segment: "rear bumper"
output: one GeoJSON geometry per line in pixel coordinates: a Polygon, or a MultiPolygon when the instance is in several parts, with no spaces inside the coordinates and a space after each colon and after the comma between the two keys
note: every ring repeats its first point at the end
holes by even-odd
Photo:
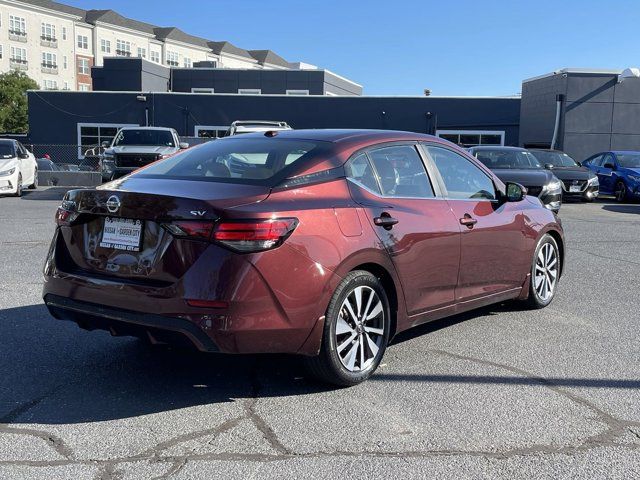
{"type": "Polygon", "coordinates": [[[79,301],[51,294],[44,296],[44,302],[52,316],[57,319],[72,321],[87,330],[105,330],[116,336],[131,336],[148,339],[153,344],[170,344],[184,346],[192,346],[201,351],[218,353],[219,349],[212,339],[193,323],[189,320],[146,313],[142,313],[79,301]]]}

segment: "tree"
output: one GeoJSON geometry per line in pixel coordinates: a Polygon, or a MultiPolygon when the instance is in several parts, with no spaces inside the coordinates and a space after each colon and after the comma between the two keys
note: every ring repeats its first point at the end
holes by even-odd
{"type": "Polygon", "coordinates": [[[15,133],[27,133],[28,129],[27,90],[34,89],[39,89],[38,84],[25,73],[17,70],[13,70],[0,75],[0,132],[15,133]]]}

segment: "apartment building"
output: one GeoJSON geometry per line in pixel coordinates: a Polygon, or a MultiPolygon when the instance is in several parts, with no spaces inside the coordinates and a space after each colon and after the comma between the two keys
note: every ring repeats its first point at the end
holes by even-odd
{"type": "Polygon", "coordinates": [[[0,0],[0,74],[14,68],[23,71],[40,84],[41,89],[88,91],[92,89],[91,70],[92,66],[102,66],[106,57],[139,57],[166,67],[191,68],[195,62],[205,62],[217,68],[252,69],[290,69],[294,66],[270,50],[245,50],[225,41],[214,41],[191,35],[175,27],[162,27],[125,17],[112,10],[85,10],[48,0],[0,0]]]}

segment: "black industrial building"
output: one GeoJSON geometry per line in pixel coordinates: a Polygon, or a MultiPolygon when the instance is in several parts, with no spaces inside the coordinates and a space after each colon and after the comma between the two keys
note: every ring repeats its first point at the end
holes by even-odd
{"type": "Polygon", "coordinates": [[[107,59],[104,67],[93,69],[94,87],[102,91],[85,92],[29,91],[29,143],[36,145],[70,145],[74,156],[82,157],[85,150],[112,138],[118,127],[129,125],[173,126],[183,137],[221,137],[233,120],[271,120],[286,121],[294,128],[362,128],[402,130],[434,134],[465,146],[477,144],[516,145],[562,148],[579,160],[599,151],[610,149],[640,149],[640,78],[637,69],[621,71],[592,71],[567,69],[524,81],[522,97],[433,97],[362,96],[361,86],[325,70],[231,70],[211,68],[204,63],[193,69],[165,68],[140,59],[107,59]]]}

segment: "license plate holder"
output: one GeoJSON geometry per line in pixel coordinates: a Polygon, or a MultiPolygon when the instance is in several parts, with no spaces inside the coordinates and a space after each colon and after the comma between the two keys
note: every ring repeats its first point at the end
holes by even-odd
{"type": "Polygon", "coordinates": [[[580,192],[581,191],[581,187],[578,185],[570,185],[569,188],[569,192],[574,193],[580,192]]]}
{"type": "Polygon", "coordinates": [[[100,247],[135,252],[139,252],[142,241],[142,233],[144,229],[144,223],[142,220],[113,217],[105,217],[100,247]]]}

